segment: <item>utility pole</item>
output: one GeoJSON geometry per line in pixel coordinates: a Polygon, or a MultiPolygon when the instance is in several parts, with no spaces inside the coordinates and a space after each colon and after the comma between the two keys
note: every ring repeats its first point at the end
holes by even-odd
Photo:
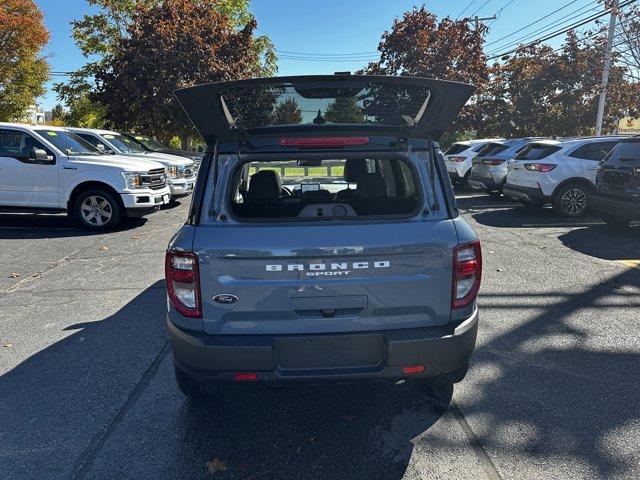
{"type": "Polygon", "coordinates": [[[479,15],[475,15],[474,17],[467,18],[466,21],[469,22],[473,22],[475,26],[475,30],[484,33],[486,26],[484,25],[481,26],[480,23],[481,22],[489,20],[493,20],[497,19],[496,15],[494,15],[490,17],[483,17],[481,18],[477,16],[479,15]]]}
{"type": "Polygon", "coordinates": [[[613,40],[619,4],[619,0],[613,0],[612,2],[609,27],[603,67],[602,78],[598,107],[595,130],[595,134],[598,136],[602,134],[602,128],[606,96],[606,92],[610,70],[611,64],[613,40]]]}

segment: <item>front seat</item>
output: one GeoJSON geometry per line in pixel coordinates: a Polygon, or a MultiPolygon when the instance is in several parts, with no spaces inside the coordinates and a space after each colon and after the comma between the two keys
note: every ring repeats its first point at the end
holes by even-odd
{"type": "Polygon", "coordinates": [[[242,216],[253,218],[263,218],[276,217],[282,214],[279,201],[282,189],[280,177],[275,171],[269,170],[263,170],[256,173],[251,176],[248,189],[246,193],[246,202],[239,210],[242,216]]]}
{"type": "Polygon", "coordinates": [[[276,200],[280,197],[282,190],[282,185],[279,175],[274,170],[263,170],[256,173],[251,176],[247,193],[247,199],[250,201],[263,201],[276,200]]]}
{"type": "MultiPolygon", "coordinates": [[[[362,176],[368,174],[367,159],[347,159],[345,163],[343,177],[347,183],[357,183],[362,176]]],[[[335,197],[337,201],[348,201],[355,197],[355,190],[349,188],[337,192],[335,197]]]]}
{"type": "Polygon", "coordinates": [[[22,149],[21,154],[27,158],[32,149],[36,148],[40,148],[39,147],[35,140],[30,136],[25,136],[24,141],[24,145],[22,149]]]}
{"type": "Polygon", "coordinates": [[[368,173],[359,179],[356,191],[356,197],[363,199],[367,198],[370,199],[382,199],[388,197],[387,187],[384,178],[378,173],[368,173]]]}

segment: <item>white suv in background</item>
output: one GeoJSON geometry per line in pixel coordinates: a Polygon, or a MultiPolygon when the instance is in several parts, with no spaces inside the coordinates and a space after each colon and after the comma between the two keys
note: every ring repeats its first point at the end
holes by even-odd
{"type": "Polygon", "coordinates": [[[553,140],[538,140],[531,142],[513,159],[509,162],[506,182],[503,188],[504,196],[519,200],[526,205],[543,207],[549,200],[557,212],[566,217],[580,217],[590,208],[590,196],[594,189],[598,164],[623,137],[615,136],[603,136],[553,140]]]}
{"type": "Polygon", "coordinates": [[[472,160],[477,156],[479,152],[484,146],[493,141],[498,141],[502,139],[479,139],[456,142],[449,147],[443,154],[450,179],[453,185],[458,186],[466,186],[472,166],[472,160]]]}
{"type": "Polygon", "coordinates": [[[168,184],[173,198],[185,196],[192,193],[196,178],[197,170],[192,160],[180,156],[157,152],[148,152],[136,141],[115,131],[78,128],[68,128],[68,129],[98,148],[109,153],[147,159],[161,163],[167,168],[168,184]]]}
{"type": "Polygon", "coordinates": [[[116,227],[124,216],[139,217],[151,213],[170,200],[170,191],[166,183],[165,166],[152,161],[105,154],[72,133],[58,127],[0,123],[0,212],[66,212],[74,217],[83,228],[100,231],[116,227]]]}

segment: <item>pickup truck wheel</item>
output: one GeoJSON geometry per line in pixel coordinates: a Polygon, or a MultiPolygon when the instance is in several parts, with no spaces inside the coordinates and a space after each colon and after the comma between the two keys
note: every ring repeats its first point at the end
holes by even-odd
{"type": "Polygon", "coordinates": [[[582,216],[589,209],[589,198],[590,192],[588,188],[581,184],[577,183],[572,183],[560,188],[559,191],[555,193],[552,201],[554,209],[563,216],[569,218],[576,218],[582,216]]]}
{"type": "Polygon", "coordinates": [[[184,395],[194,402],[200,403],[208,401],[212,399],[214,394],[217,389],[211,382],[203,382],[190,377],[174,364],[174,370],[176,382],[179,389],[184,395]]]}
{"type": "Polygon", "coordinates": [[[117,199],[110,193],[106,191],[97,189],[90,189],[80,194],[75,200],[73,211],[74,216],[82,228],[97,231],[103,231],[115,228],[120,223],[123,213],[121,206],[117,199]]]}

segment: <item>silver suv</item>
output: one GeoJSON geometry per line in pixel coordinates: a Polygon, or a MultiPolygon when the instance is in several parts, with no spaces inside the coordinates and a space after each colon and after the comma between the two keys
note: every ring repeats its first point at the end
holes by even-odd
{"type": "Polygon", "coordinates": [[[177,383],[184,394],[197,400],[212,394],[223,382],[291,383],[372,379],[421,379],[451,386],[465,376],[476,338],[478,319],[476,299],[481,277],[481,249],[476,235],[458,214],[447,172],[436,142],[474,90],[471,85],[419,78],[335,75],[257,79],[203,85],[176,91],[177,97],[207,145],[187,222],[172,238],[166,256],[166,279],[169,301],[167,324],[174,358],[177,383]]]}

